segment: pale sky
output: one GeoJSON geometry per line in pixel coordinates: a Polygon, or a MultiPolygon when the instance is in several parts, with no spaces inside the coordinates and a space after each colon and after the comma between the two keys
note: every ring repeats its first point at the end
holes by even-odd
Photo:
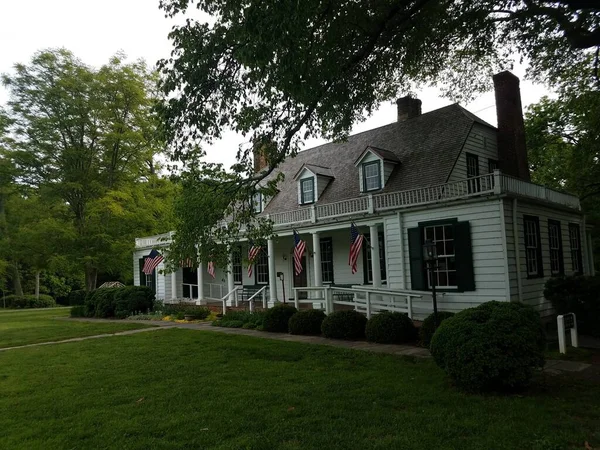
{"type": "MultiPolygon", "coordinates": [[[[184,18],[167,19],[158,7],[158,0],[111,0],[95,1],[69,0],[1,0],[0,13],[0,73],[11,72],[15,62],[27,63],[37,50],[56,47],[66,47],[88,65],[99,66],[107,62],[110,56],[123,50],[131,60],[142,58],[152,67],[158,59],[169,56],[171,45],[167,36],[173,24],[182,22],[184,18]]],[[[210,147],[205,147],[208,159],[214,162],[222,162],[228,167],[234,162],[238,144],[244,141],[242,137],[230,132],[219,142],[210,147]]],[[[353,127],[353,134],[387,124],[396,120],[396,105],[392,102],[383,103],[371,117],[353,127]]],[[[488,92],[464,107],[491,124],[496,124],[493,92],[488,92]]],[[[523,107],[536,102],[549,92],[543,87],[524,80],[524,69],[517,65],[513,71],[521,80],[521,90],[523,107]]],[[[436,89],[428,88],[416,93],[423,102],[423,113],[451,104],[449,100],[440,97],[436,89]]],[[[9,94],[0,85],[0,104],[6,103],[9,94]]],[[[306,148],[321,144],[321,139],[307,142],[306,148]]]]}

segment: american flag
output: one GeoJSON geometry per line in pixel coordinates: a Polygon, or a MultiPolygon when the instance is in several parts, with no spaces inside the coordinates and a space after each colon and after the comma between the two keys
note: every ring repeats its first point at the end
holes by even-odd
{"type": "Polygon", "coordinates": [[[214,280],[215,277],[215,270],[214,263],[211,261],[209,261],[207,267],[207,272],[211,275],[214,280]]]}
{"type": "Polygon", "coordinates": [[[301,239],[299,234],[294,229],[294,239],[295,243],[294,250],[294,262],[295,274],[298,275],[303,271],[302,263],[302,257],[305,251],[306,243],[301,239]]]}
{"type": "Polygon", "coordinates": [[[360,234],[356,226],[352,222],[351,227],[351,243],[349,257],[349,264],[351,267],[352,274],[355,274],[357,271],[357,263],[358,257],[360,253],[364,238],[363,234],[360,234]]]}
{"type": "Polygon", "coordinates": [[[165,259],[157,250],[153,249],[150,253],[145,259],[144,265],[142,270],[145,275],[151,275],[156,267],[165,259]]]}
{"type": "Polygon", "coordinates": [[[261,246],[255,245],[251,242],[250,243],[250,247],[248,253],[248,258],[249,262],[248,269],[248,276],[251,277],[253,272],[253,266],[255,258],[257,257],[261,250],[261,246]]]}
{"type": "Polygon", "coordinates": [[[185,268],[193,268],[195,264],[193,258],[187,258],[185,259],[180,261],[180,267],[185,268]]]}

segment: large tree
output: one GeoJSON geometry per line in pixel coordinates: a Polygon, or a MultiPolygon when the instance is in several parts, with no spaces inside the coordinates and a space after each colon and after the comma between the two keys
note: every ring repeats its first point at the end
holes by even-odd
{"type": "MultiPolygon", "coordinates": [[[[600,8],[596,3],[578,0],[402,0],[374,1],[282,0],[272,2],[261,0],[161,0],[161,6],[168,15],[185,14],[196,8],[212,17],[206,22],[189,19],[170,34],[174,47],[171,57],[160,62],[163,90],[167,99],[162,108],[174,157],[185,164],[196,160],[198,143],[217,140],[228,128],[248,136],[247,145],[241,147],[238,156],[239,163],[228,173],[209,167],[207,176],[195,177],[202,182],[228,185],[217,189],[231,201],[229,205],[245,205],[255,186],[274,188],[260,184],[284,158],[297,152],[304,139],[317,136],[332,139],[344,138],[352,124],[363,119],[381,103],[424,84],[441,85],[450,98],[463,99],[489,87],[491,74],[509,63],[513,54],[518,52],[529,60],[531,75],[542,81],[553,81],[574,64],[585,64],[590,78],[598,79],[598,50],[600,46],[600,8]],[[259,174],[252,173],[251,148],[261,146],[270,168],[259,174]]],[[[178,228],[177,240],[193,238],[178,228]]],[[[233,213],[226,208],[217,221],[233,213]]]]}
{"type": "MultiPolygon", "coordinates": [[[[156,154],[165,149],[158,130],[160,122],[154,110],[156,77],[143,62],[125,63],[123,55],[116,55],[104,66],[97,70],[86,65],[66,49],[38,52],[28,65],[16,64],[14,75],[3,75],[3,81],[10,91],[9,114],[14,122],[10,128],[16,141],[9,156],[20,172],[19,183],[28,187],[43,202],[67,210],[56,218],[64,222],[65,229],[73,229],[73,236],[60,252],[79,262],[84,267],[87,289],[95,289],[99,272],[118,273],[117,267],[123,267],[123,247],[132,250],[134,235],[168,228],[169,224],[161,214],[158,198],[164,195],[164,182],[155,181],[156,154]],[[135,211],[142,217],[131,217],[135,211]]],[[[29,227],[27,236],[33,249],[42,237],[41,230],[29,227]]],[[[44,257],[40,249],[39,261],[29,261],[36,269],[42,269],[44,257]]]]}

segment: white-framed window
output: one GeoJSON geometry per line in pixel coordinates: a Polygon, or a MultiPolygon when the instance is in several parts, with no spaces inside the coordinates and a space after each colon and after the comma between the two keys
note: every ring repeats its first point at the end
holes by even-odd
{"type": "Polygon", "coordinates": [[[262,212],[263,208],[263,200],[262,193],[260,192],[256,192],[253,197],[252,200],[252,204],[255,212],[258,213],[262,212]]]}
{"type": "Polygon", "coordinates": [[[363,180],[364,191],[373,191],[381,189],[381,165],[379,161],[373,161],[362,164],[363,180]]]}
{"type": "Polygon", "coordinates": [[[569,234],[571,253],[571,258],[573,270],[576,274],[583,274],[582,261],[581,243],[580,234],[580,229],[578,224],[569,224],[569,234]]]}
{"type": "Polygon", "coordinates": [[[332,242],[332,238],[328,237],[329,238],[321,238],[320,240],[321,262],[322,283],[330,284],[334,282],[333,255],[332,242]]]}
{"type": "Polygon", "coordinates": [[[548,227],[549,247],[550,255],[550,261],[551,275],[559,275],[564,273],[562,258],[563,258],[562,251],[562,242],[560,222],[552,220],[548,220],[548,227]]]}
{"type": "Polygon", "coordinates": [[[525,242],[526,258],[527,276],[531,278],[543,277],[543,264],[541,256],[540,240],[539,219],[533,216],[524,216],[525,242]]]}
{"type": "Polygon", "coordinates": [[[302,204],[307,204],[314,203],[315,199],[315,187],[314,178],[310,177],[312,178],[300,179],[301,201],[302,204]]]}
{"type": "Polygon", "coordinates": [[[233,251],[232,256],[232,269],[234,281],[234,284],[242,284],[243,280],[242,275],[243,271],[242,264],[241,248],[238,247],[233,251]]]}
{"type": "Polygon", "coordinates": [[[255,261],[256,281],[257,284],[269,284],[269,277],[268,256],[265,251],[261,250],[257,256],[255,261]]]}
{"type": "MultiPolygon", "coordinates": [[[[434,271],[435,281],[436,287],[451,289],[455,289],[458,287],[455,248],[454,230],[452,222],[447,224],[443,224],[427,226],[423,228],[425,241],[430,240],[436,245],[438,259],[437,263],[437,267],[434,271]]],[[[430,289],[432,286],[431,271],[427,271],[428,283],[430,289]]]]}

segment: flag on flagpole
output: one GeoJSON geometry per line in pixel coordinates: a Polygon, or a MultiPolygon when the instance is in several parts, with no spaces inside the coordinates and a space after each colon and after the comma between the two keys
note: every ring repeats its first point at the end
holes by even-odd
{"type": "Polygon", "coordinates": [[[142,270],[145,275],[151,275],[156,267],[165,259],[157,250],[153,249],[150,253],[145,259],[144,265],[142,270]]]}
{"type": "Polygon", "coordinates": [[[306,249],[306,245],[305,241],[301,240],[300,236],[296,230],[293,231],[295,244],[294,247],[294,262],[295,274],[298,275],[303,271],[302,263],[302,257],[306,249]]]}
{"type": "Polygon", "coordinates": [[[351,271],[354,275],[357,271],[357,262],[364,239],[364,235],[360,234],[357,228],[353,222],[351,225],[351,243],[349,257],[349,264],[351,267],[351,271]]]}
{"type": "Polygon", "coordinates": [[[209,261],[207,267],[207,271],[211,276],[214,280],[215,276],[215,270],[214,263],[211,261],[209,261]]]}
{"type": "Polygon", "coordinates": [[[253,267],[255,258],[256,258],[261,250],[261,246],[255,245],[250,240],[250,247],[248,253],[248,258],[249,262],[248,267],[248,277],[251,277],[253,273],[253,267]]]}

